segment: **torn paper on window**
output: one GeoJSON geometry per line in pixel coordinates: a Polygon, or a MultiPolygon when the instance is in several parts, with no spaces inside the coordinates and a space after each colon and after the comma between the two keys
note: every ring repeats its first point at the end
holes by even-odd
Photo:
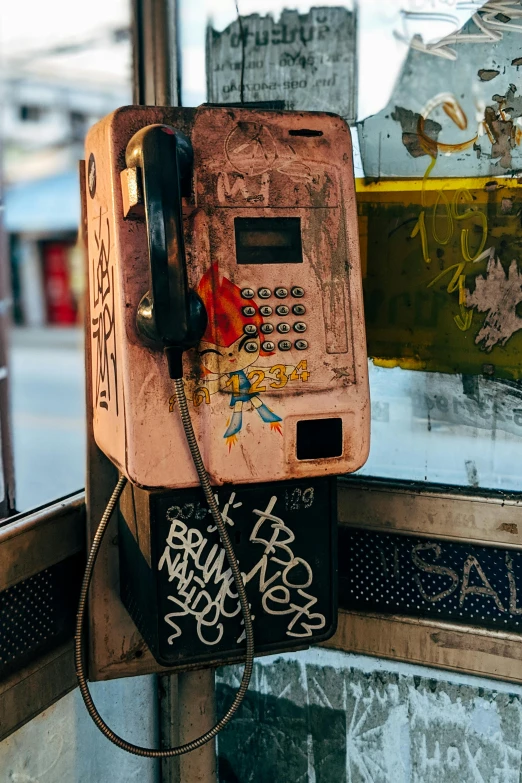
{"type": "Polygon", "coordinates": [[[220,33],[208,26],[206,51],[208,101],[215,103],[263,102],[283,101],[285,109],[327,111],[339,114],[351,123],[355,122],[357,101],[356,66],[356,12],[342,7],[316,7],[305,15],[293,10],[284,10],[277,22],[269,15],[252,14],[236,20],[220,33]]]}

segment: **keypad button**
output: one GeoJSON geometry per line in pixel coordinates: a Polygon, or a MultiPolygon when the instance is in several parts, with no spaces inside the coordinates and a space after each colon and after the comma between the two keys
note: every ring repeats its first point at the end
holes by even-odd
{"type": "Polygon", "coordinates": [[[277,330],[281,333],[288,333],[290,330],[290,325],[287,323],[279,323],[277,326],[277,330]]]}
{"type": "Polygon", "coordinates": [[[256,352],[257,351],[259,346],[258,342],[250,341],[245,344],[245,350],[250,353],[256,352]]]}
{"type": "Polygon", "coordinates": [[[285,316],[289,314],[289,307],[286,305],[279,305],[276,307],[276,311],[277,315],[281,316],[285,316]]]}
{"type": "Polygon", "coordinates": [[[258,295],[260,298],[265,299],[269,298],[272,294],[271,290],[268,288],[264,287],[259,289],[258,290],[258,295]]]}
{"type": "Polygon", "coordinates": [[[283,287],[279,287],[275,289],[274,293],[276,297],[280,299],[285,298],[288,296],[288,290],[283,287]]]}
{"type": "Polygon", "coordinates": [[[250,306],[244,306],[242,309],[242,314],[248,317],[253,317],[256,313],[256,309],[252,306],[248,305],[250,306]]]}
{"type": "Polygon", "coordinates": [[[294,323],[293,327],[296,332],[302,332],[306,331],[307,327],[306,323],[302,322],[297,322],[295,323],[294,323]]]}
{"type": "Polygon", "coordinates": [[[274,328],[273,324],[269,323],[265,323],[260,326],[260,331],[265,334],[269,334],[273,332],[274,328]]]}
{"type": "Polygon", "coordinates": [[[293,286],[291,290],[291,292],[292,296],[296,298],[300,298],[304,296],[304,291],[303,287],[293,286]]]}
{"type": "Polygon", "coordinates": [[[256,335],[257,333],[257,327],[253,324],[246,324],[244,327],[244,333],[248,335],[256,335]]]}
{"type": "Polygon", "coordinates": [[[302,304],[296,304],[292,306],[292,310],[293,314],[300,316],[300,315],[304,315],[306,312],[306,307],[302,304]]]}
{"type": "Polygon", "coordinates": [[[273,311],[272,307],[268,305],[264,305],[259,308],[261,315],[266,317],[272,315],[273,311]]]}
{"type": "Polygon", "coordinates": [[[250,299],[254,298],[255,294],[254,290],[250,288],[245,288],[241,290],[241,296],[246,299],[250,299]]]}
{"type": "Polygon", "coordinates": [[[270,341],[264,341],[262,344],[262,349],[267,352],[269,352],[274,351],[275,347],[274,343],[270,341]]]}
{"type": "Polygon", "coordinates": [[[295,342],[295,348],[299,350],[304,350],[308,348],[308,343],[306,340],[300,339],[295,342]]]}
{"type": "Polygon", "coordinates": [[[279,349],[283,351],[287,351],[291,349],[292,345],[290,341],[288,340],[280,340],[278,344],[279,349]]]}

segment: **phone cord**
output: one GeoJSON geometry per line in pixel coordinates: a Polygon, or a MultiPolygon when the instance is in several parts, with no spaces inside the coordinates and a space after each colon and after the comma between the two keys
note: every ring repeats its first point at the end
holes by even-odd
{"type": "Polygon", "coordinates": [[[100,547],[110,519],[127,481],[126,477],[121,476],[111,496],[95,534],[87,562],[81,589],[76,624],[74,653],[76,672],[80,691],[89,714],[100,731],[112,742],[120,748],[128,752],[139,756],[157,758],[178,756],[197,749],[215,737],[229,722],[244,699],[252,674],[254,658],[254,637],[251,614],[247,594],[241,573],[225,523],[222,518],[208,475],[205,468],[193,429],[182,379],[175,379],[175,394],[186,438],[211,515],[219,533],[235,583],[243,616],[246,641],[246,660],[241,682],[232,704],[222,718],[209,730],[199,737],[181,746],[163,749],[152,749],[133,744],[120,737],[105,723],[94,704],[88,687],[83,655],[83,634],[87,597],[94,567],[100,547]]]}

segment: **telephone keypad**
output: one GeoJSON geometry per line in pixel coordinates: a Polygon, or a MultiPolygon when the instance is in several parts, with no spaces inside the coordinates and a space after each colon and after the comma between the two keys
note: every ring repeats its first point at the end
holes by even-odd
{"type": "MultiPolygon", "coordinates": [[[[273,296],[279,299],[284,299],[289,296],[300,299],[305,295],[305,289],[299,286],[293,286],[289,289],[282,286],[278,286],[273,290],[267,287],[260,287],[257,291],[257,296],[261,299],[268,299],[273,296]]],[[[275,329],[281,334],[287,334],[292,331],[301,334],[307,330],[307,324],[303,321],[297,321],[292,324],[281,322],[275,326],[271,323],[264,323],[259,326],[259,332],[263,335],[271,335],[275,329]]],[[[306,312],[305,304],[297,303],[290,306],[285,304],[278,304],[275,308],[275,313],[282,318],[287,316],[291,313],[295,316],[304,316],[306,312]]],[[[274,314],[274,308],[268,304],[259,304],[258,309],[253,303],[242,307],[242,314],[251,319],[258,312],[265,318],[274,314]]],[[[287,339],[282,339],[276,344],[280,351],[289,351],[293,347],[298,350],[306,350],[309,346],[308,340],[298,339],[293,343],[287,339]]],[[[258,332],[258,327],[254,324],[245,324],[244,329],[245,334],[254,337],[258,332]]],[[[276,349],[276,345],[270,340],[263,340],[261,347],[265,352],[270,353],[276,349]]],[[[241,290],[241,294],[244,299],[253,299],[256,295],[256,290],[246,287],[241,290]]],[[[250,354],[258,350],[258,342],[246,342],[245,348],[250,354]]]]}

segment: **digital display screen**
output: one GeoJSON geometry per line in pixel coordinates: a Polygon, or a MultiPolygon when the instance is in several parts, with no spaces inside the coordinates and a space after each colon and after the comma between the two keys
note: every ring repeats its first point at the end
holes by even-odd
{"type": "Polygon", "coordinates": [[[239,218],[234,219],[236,248],[236,259],[239,264],[303,263],[302,251],[300,217],[265,218],[239,218]]]}

